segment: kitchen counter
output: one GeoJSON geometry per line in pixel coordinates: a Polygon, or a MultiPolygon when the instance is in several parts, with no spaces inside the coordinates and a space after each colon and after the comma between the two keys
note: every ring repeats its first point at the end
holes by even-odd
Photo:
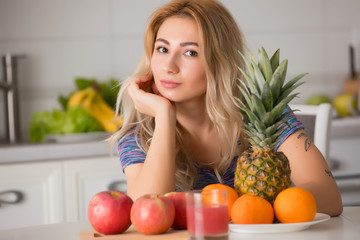
{"type": "Polygon", "coordinates": [[[47,143],[29,144],[7,145],[0,145],[0,164],[9,163],[14,163],[23,162],[56,160],[60,159],[75,158],[81,158],[103,156],[109,156],[110,154],[109,144],[106,142],[98,140],[98,141],[75,142],[63,143],[47,143]]]}
{"type": "MultiPolygon", "coordinates": [[[[317,240],[326,240],[330,239],[343,240],[349,240],[358,239],[360,232],[360,207],[345,207],[342,215],[338,217],[334,217],[327,221],[310,226],[309,228],[302,231],[285,233],[253,234],[246,234],[230,232],[229,240],[244,239],[269,239],[286,240],[290,239],[295,240],[302,240],[306,239],[317,240]]],[[[74,222],[70,223],[52,224],[25,228],[4,230],[0,231],[0,240],[34,240],[49,240],[78,240],[80,231],[93,230],[88,222],[74,222]]],[[[173,239],[171,234],[166,234],[151,236],[140,235],[141,239],[173,239]]],[[[134,237],[130,238],[130,234],[125,233],[110,237],[115,240],[136,239],[134,237]]],[[[187,239],[187,234],[185,230],[178,232],[176,239],[187,239]]],[[[131,228],[127,231],[134,232],[131,228]]],[[[101,240],[101,237],[96,237],[96,239],[101,240]]]]}
{"type": "Polygon", "coordinates": [[[331,134],[331,139],[342,138],[360,138],[360,116],[355,116],[357,117],[337,118],[332,119],[331,134]]]}

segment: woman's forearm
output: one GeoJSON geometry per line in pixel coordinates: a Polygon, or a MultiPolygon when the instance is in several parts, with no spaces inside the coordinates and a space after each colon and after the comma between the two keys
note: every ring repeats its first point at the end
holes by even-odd
{"type": "Polygon", "coordinates": [[[175,190],[175,131],[176,121],[174,111],[166,111],[155,118],[155,128],[151,144],[144,163],[139,165],[135,174],[136,175],[128,178],[128,194],[134,199],[135,199],[145,194],[151,193],[162,194],[175,190]]]}

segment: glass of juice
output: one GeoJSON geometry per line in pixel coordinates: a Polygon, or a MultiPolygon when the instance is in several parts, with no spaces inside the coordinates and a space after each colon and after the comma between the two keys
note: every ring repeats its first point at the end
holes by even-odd
{"type": "Polygon", "coordinates": [[[186,199],[187,229],[190,237],[188,238],[191,240],[227,240],[228,238],[229,221],[228,217],[227,194],[227,190],[207,190],[206,191],[198,190],[186,192],[186,199]]]}

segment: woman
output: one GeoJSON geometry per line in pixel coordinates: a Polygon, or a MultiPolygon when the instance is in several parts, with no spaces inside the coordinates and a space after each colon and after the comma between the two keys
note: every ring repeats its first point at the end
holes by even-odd
{"type": "MultiPolygon", "coordinates": [[[[247,146],[247,141],[242,129],[242,121],[234,97],[242,98],[237,86],[237,78],[241,77],[237,66],[243,67],[244,63],[237,51],[242,51],[242,35],[232,16],[221,4],[213,0],[175,0],[154,12],[147,27],[145,37],[145,53],[134,74],[123,83],[118,97],[118,110],[123,114],[124,125],[112,138],[113,142],[118,141],[120,158],[127,180],[128,194],[134,199],[147,193],[155,193],[162,194],[176,190],[183,191],[204,187],[208,184],[219,182],[233,187],[236,159],[247,146]]],[[[338,216],[342,211],[341,199],[334,178],[324,173],[324,169],[330,172],[325,160],[315,146],[303,151],[306,137],[297,138],[304,135],[303,127],[293,115],[292,126],[282,135],[278,150],[283,152],[288,157],[292,172],[292,180],[294,184],[311,192],[316,198],[318,205],[318,211],[338,216]]]]}

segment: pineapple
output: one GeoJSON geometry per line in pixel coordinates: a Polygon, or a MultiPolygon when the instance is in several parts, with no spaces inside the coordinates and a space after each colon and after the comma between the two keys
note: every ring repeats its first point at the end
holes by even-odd
{"type": "Polygon", "coordinates": [[[265,51],[263,47],[259,51],[259,60],[257,63],[251,52],[248,50],[250,58],[249,60],[241,53],[247,67],[249,75],[243,69],[239,68],[246,82],[240,80],[239,88],[243,96],[245,101],[236,98],[240,112],[244,122],[244,133],[247,135],[250,146],[237,160],[237,164],[234,183],[236,191],[240,194],[244,194],[248,193],[265,198],[271,203],[273,203],[278,193],[290,186],[290,168],[288,158],[281,152],[277,152],[274,150],[277,140],[287,121],[289,113],[283,113],[285,106],[299,93],[292,93],[292,91],[303,83],[298,81],[306,74],[299,75],[285,84],[285,79],[287,68],[287,60],[283,60],[279,65],[279,48],[270,59],[265,51]]]}

